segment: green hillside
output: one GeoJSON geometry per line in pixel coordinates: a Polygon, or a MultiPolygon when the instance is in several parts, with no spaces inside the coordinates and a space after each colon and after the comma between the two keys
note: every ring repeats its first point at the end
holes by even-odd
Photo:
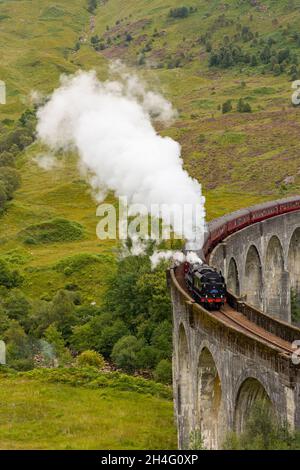
{"type": "MultiPolygon", "coordinates": [[[[176,434],[172,414],[172,402],[165,398],[150,394],[147,390],[139,392],[131,390],[128,385],[119,391],[116,386],[103,388],[70,385],[65,377],[65,383],[56,382],[52,379],[48,381],[46,372],[36,377],[28,375],[1,377],[0,395],[2,404],[0,414],[0,428],[1,432],[0,445],[0,450],[41,449],[77,450],[122,449],[158,449],[165,448],[176,449],[176,434]]],[[[80,372],[72,375],[79,380],[80,372]]],[[[137,381],[136,390],[140,386],[137,381]]]]}
{"type": "MultiPolygon", "coordinates": [[[[142,78],[151,89],[161,92],[178,109],[178,119],[169,127],[157,127],[160,133],[180,141],[185,168],[200,181],[207,199],[207,215],[209,219],[254,203],[300,193],[299,108],[291,104],[292,81],[300,77],[300,36],[298,32],[300,5],[299,0],[235,0],[231,1],[207,0],[98,0],[55,0],[0,0],[0,79],[7,83],[7,105],[0,105],[0,336],[8,342],[10,364],[20,370],[34,367],[34,355],[41,339],[51,340],[62,365],[71,361],[70,351],[74,354],[86,349],[95,349],[130,372],[137,370],[166,383],[170,382],[171,354],[171,330],[170,303],[167,295],[164,267],[152,274],[148,258],[118,260],[116,243],[99,241],[96,236],[96,204],[91,195],[89,186],[78,171],[76,154],[59,155],[57,165],[47,170],[37,166],[37,159],[49,153],[34,138],[34,105],[31,97],[45,96],[58,86],[61,74],[73,73],[80,69],[95,69],[102,80],[107,78],[109,61],[119,59],[142,78]],[[113,355],[114,345],[120,345],[113,355]]],[[[74,420],[72,413],[63,415],[62,422],[55,422],[66,402],[87,408],[89,422],[94,390],[76,389],[76,398],[68,385],[42,385],[39,393],[52,403],[53,393],[61,394],[61,402],[40,415],[53,418],[53,435],[43,436],[43,426],[36,438],[28,436],[22,441],[22,424],[16,432],[8,426],[0,440],[0,447],[31,448],[56,447],[55,434],[59,426],[68,434],[68,423],[74,420]]],[[[96,446],[145,447],[153,445],[136,432],[121,442],[112,432],[108,440],[63,442],[62,447],[92,448],[96,446]]],[[[14,399],[21,408],[23,397],[32,393],[33,382],[18,380],[15,394],[5,409],[5,419],[12,415],[14,399]]],[[[132,414],[132,421],[148,423],[149,429],[154,429],[159,412],[151,418],[155,403],[145,398],[143,417],[132,414]]],[[[132,410],[136,396],[124,391],[120,397],[110,391],[107,403],[114,403],[122,410],[132,410]]],[[[2,392],[8,401],[16,378],[7,378],[2,392]]],[[[172,408],[170,402],[162,404],[168,420],[172,421],[172,408]]],[[[171,437],[166,439],[164,447],[175,445],[171,437]]],[[[106,413],[99,401],[99,412],[106,413]]],[[[93,421],[93,426],[107,426],[93,421]]],[[[115,202],[111,194],[107,201],[115,202]]],[[[24,418],[15,416],[17,423],[24,418]]]]}

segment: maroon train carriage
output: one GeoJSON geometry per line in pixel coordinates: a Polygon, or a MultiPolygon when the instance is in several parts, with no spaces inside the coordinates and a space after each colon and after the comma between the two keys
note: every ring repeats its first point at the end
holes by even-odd
{"type": "Polygon", "coordinates": [[[208,224],[208,232],[206,235],[203,250],[205,257],[212,251],[215,246],[231,234],[244,228],[250,225],[267,219],[279,215],[294,211],[300,210],[300,195],[276,201],[268,202],[245,209],[240,210],[214,220],[208,224]]]}
{"type": "Polygon", "coordinates": [[[198,254],[202,259],[204,264],[191,265],[185,262],[184,270],[186,283],[195,301],[201,304],[206,308],[215,310],[220,308],[226,301],[226,284],[221,272],[219,273],[205,263],[207,256],[216,245],[233,233],[250,225],[267,219],[276,216],[295,211],[300,210],[300,196],[288,198],[277,201],[269,202],[263,204],[240,210],[214,220],[208,224],[208,229],[206,233],[203,248],[198,254]]]}

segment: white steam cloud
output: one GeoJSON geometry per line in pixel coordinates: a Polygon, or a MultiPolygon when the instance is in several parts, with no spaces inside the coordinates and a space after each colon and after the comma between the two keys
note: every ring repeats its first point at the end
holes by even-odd
{"type": "Polygon", "coordinates": [[[176,265],[182,264],[183,262],[187,262],[191,264],[203,264],[203,260],[194,252],[189,252],[185,255],[183,252],[177,251],[168,250],[166,251],[158,251],[154,252],[150,258],[152,269],[154,269],[163,261],[168,261],[170,260],[176,265]]]}
{"type": "MultiPolygon", "coordinates": [[[[92,175],[90,182],[99,200],[103,200],[104,190],[113,190],[116,196],[127,196],[129,204],[143,204],[150,212],[152,204],[167,205],[171,210],[171,224],[175,232],[182,232],[177,211],[185,205],[193,207],[194,213],[184,223],[183,234],[186,240],[198,239],[202,240],[205,220],[204,201],[200,184],[183,169],[180,144],[168,137],[162,137],[156,131],[152,123],[155,119],[167,123],[176,117],[176,113],[169,102],[159,94],[149,91],[135,75],[131,75],[122,70],[118,79],[101,82],[97,79],[95,71],[81,72],[73,76],[61,78],[61,85],[52,95],[44,106],[39,109],[37,130],[39,138],[53,150],[76,148],[80,158],[80,165],[87,173],[92,175]]],[[[166,223],[170,221],[163,211],[159,214],[166,223]]],[[[120,65],[113,65],[114,74],[120,65]]]]}

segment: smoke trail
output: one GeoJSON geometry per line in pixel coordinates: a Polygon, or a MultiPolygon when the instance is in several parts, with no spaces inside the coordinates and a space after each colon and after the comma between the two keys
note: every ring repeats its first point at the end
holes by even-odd
{"type": "MultiPolygon", "coordinates": [[[[183,234],[186,240],[202,239],[204,231],[204,222],[205,218],[204,203],[200,184],[189,176],[183,168],[180,144],[168,137],[161,137],[155,130],[151,122],[156,119],[168,123],[177,116],[171,105],[160,95],[146,89],[137,77],[122,72],[118,80],[98,81],[95,71],[78,73],[72,77],[61,77],[61,85],[52,95],[47,103],[39,109],[37,131],[39,138],[53,150],[75,148],[79,154],[81,167],[92,176],[90,182],[99,201],[103,199],[104,190],[113,190],[116,196],[126,196],[129,203],[145,205],[150,213],[151,205],[167,205],[171,210],[171,224],[175,232],[182,232],[178,212],[185,204],[194,208],[194,214],[184,221],[183,234]]],[[[162,210],[159,215],[167,224],[170,220],[162,210]]],[[[115,73],[118,66],[113,65],[115,73]]]]}
{"type": "Polygon", "coordinates": [[[158,251],[154,252],[150,258],[152,270],[154,270],[162,261],[166,261],[170,260],[176,265],[182,264],[183,262],[187,262],[191,264],[203,264],[203,262],[195,252],[188,252],[186,256],[183,252],[177,251],[168,250],[166,251],[158,251]]]}

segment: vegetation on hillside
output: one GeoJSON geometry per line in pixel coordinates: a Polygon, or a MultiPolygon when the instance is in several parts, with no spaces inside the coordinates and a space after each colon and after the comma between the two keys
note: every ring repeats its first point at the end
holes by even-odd
{"type": "Polygon", "coordinates": [[[16,170],[18,155],[23,151],[34,141],[35,135],[35,127],[36,121],[34,111],[26,110],[21,116],[16,123],[11,123],[10,120],[4,120],[0,124],[0,216],[6,207],[8,202],[13,199],[13,196],[16,190],[20,187],[21,181],[20,173],[16,170]]]}
{"type": "Polygon", "coordinates": [[[224,444],[224,449],[229,450],[300,450],[300,433],[291,431],[286,423],[279,423],[275,416],[263,402],[258,401],[253,404],[251,412],[246,422],[244,431],[239,435],[232,433],[228,436],[224,444]]]}
{"type": "MultiPolygon", "coordinates": [[[[29,369],[40,364],[41,356],[46,364],[51,364],[54,353],[61,365],[71,363],[77,353],[94,350],[119,367],[129,372],[141,371],[167,384],[171,379],[171,314],[163,266],[152,273],[147,257],[118,259],[118,247],[112,241],[100,242],[94,234],[97,222],[95,207],[87,184],[78,174],[76,156],[70,153],[58,155],[58,166],[46,171],[35,163],[47,151],[34,141],[35,111],[28,110],[28,97],[31,93],[39,101],[57,86],[61,73],[72,73],[81,68],[95,68],[101,78],[107,78],[108,61],[118,58],[138,71],[151,88],[161,90],[178,110],[178,120],[167,128],[159,128],[161,135],[169,135],[181,143],[185,168],[203,183],[209,219],[254,203],[297,193],[300,187],[299,158],[299,110],[291,105],[291,82],[299,73],[300,44],[298,30],[299,10],[295,2],[284,0],[279,2],[238,0],[225,4],[221,1],[191,0],[187,3],[176,0],[167,5],[161,0],[128,0],[125,7],[117,0],[99,2],[91,0],[57,1],[54,6],[43,0],[38,4],[13,1],[3,4],[0,36],[7,44],[0,67],[1,78],[7,82],[8,104],[0,106],[0,206],[3,210],[0,228],[0,334],[8,343],[8,358],[10,365],[18,369],[29,369]],[[19,17],[24,19],[23,23],[14,21],[19,17]]],[[[107,201],[115,203],[111,194],[107,201]]]]}
{"type": "MultiPolygon", "coordinates": [[[[53,364],[53,354],[59,364],[72,363],[72,356],[91,349],[102,354],[106,360],[112,360],[117,367],[131,373],[138,371],[153,371],[155,379],[167,383],[171,383],[171,359],[172,341],[171,308],[170,301],[166,286],[165,269],[164,265],[152,272],[148,255],[142,257],[132,256],[119,260],[116,271],[107,279],[107,290],[101,306],[89,305],[82,301],[80,286],[69,284],[65,290],[58,291],[55,296],[32,301],[23,294],[21,286],[23,281],[19,271],[12,271],[5,260],[1,261],[0,282],[2,293],[0,304],[0,334],[7,342],[9,365],[18,369],[28,369],[41,364],[53,364]],[[52,355],[45,346],[46,342],[51,349],[52,355]]],[[[55,269],[62,270],[67,278],[84,264],[99,263],[99,257],[81,254],[67,262],[60,262],[55,269]]]]}
{"type": "Polygon", "coordinates": [[[176,449],[176,433],[173,416],[173,405],[168,389],[152,382],[132,377],[107,373],[100,373],[92,368],[69,369],[41,369],[24,374],[8,373],[1,373],[0,399],[2,404],[0,412],[0,448],[9,450],[26,449],[72,449],[76,450],[123,449],[176,449]]]}

